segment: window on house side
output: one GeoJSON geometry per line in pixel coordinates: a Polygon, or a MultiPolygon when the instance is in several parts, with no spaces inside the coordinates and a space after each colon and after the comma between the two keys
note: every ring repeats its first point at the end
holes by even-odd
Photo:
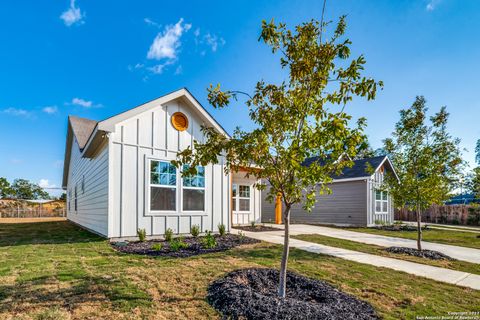
{"type": "Polygon", "coordinates": [[[386,191],[376,190],[375,193],[375,212],[378,213],[388,213],[388,194],[386,191]]]}
{"type": "Polygon", "coordinates": [[[153,211],[175,211],[176,209],[177,174],[176,167],[169,162],[164,161],[150,160],[150,209],[153,211]]]}
{"type": "Polygon", "coordinates": [[[232,188],[233,204],[233,211],[243,212],[247,212],[250,211],[250,186],[248,185],[241,185],[233,184],[232,188]]]}
{"type": "MultiPolygon", "coordinates": [[[[183,205],[182,209],[185,211],[205,211],[205,168],[201,166],[196,166],[197,174],[183,178],[183,186],[182,191],[183,205]]],[[[190,168],[185,164],[184,170],[190,168]]]]}

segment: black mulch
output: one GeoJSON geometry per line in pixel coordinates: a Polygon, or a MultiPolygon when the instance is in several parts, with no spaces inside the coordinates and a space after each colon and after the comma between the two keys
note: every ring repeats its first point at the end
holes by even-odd
{"type": "Polygon", "coordinates": [[[251,268],[234,271],[215,281],[208,288],[207,301],[215,308],[222,313],[225,319],[340,319],[344,320],[355,319],[378,319],[373,307],[368,303],[340,291],[325,282],[308,278],[288,271],[287,278],[287,296],[284,300],[277,297],[277,290],[279,271],[274,269],[251,268]]]}
{"type": "Polygon", "coordinates": [[[412,248],[400,247],[391,247],[384,249],[387,251],[391,253],[401,254],[405,254],[435,260],[456,260],[440,252],[431,250],[420,250],[412,248]]]}
{"type": "MultiPolygon", "coordinates": [[[[373,227],[373,228],[381,230],[390,231],[417,231],[417,227],[416,226],[408,225],[399,225],[393,224],[395,225],[382,225],[373,227]]],[[[426,225],[422,227],[422,230],[427,230],[429,229],[426,225]]]]}
{"type": "Polygon", "coordinates": [[[175,257],[188,257],[202,254],[225,251],[238,246],[248,244],[253,244],[261,241],[243,236],[231,234],[228,234],[223,236],[217,235],[214,236],[217,244],[214,248],[204,248],[202,240],[205,237],[199,237],[195,238],[193,237],[183,238],[183,241],[187,243],[189,247],[173,251],[170,247],[170,243],[163,240],[153,240],[141,242],[139,241],[125,243],[125,242],[112,243],[112,247],[118,251],[125,253],[154,256],[175,257]],[[161,250],[155,250],[151,247],[157,244],[161,244],[161,250]]]}
{"type": "Polygon", "coordinates": [[[255,225],[254,227],[250,226],[234,226],[235,229],[240,230],[251,232],[255,232],[274,231],[282,231],[282,229],[261,225],[255,225]]]}

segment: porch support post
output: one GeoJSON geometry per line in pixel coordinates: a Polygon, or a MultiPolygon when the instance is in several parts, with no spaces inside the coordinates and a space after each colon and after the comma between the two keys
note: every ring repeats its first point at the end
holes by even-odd
{"type": "Polygon", "coordinates": [[[282,201],[281,196],[279,193],[276,198],[275,209],[275,224],[282,224],[282,201]]]}

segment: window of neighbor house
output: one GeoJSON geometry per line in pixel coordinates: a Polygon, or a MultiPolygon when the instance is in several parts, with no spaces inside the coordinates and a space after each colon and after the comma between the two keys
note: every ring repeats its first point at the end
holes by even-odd
{"type": "MultiPolygon", "coordinates": [[[[183,205],[182,209],[185,211],[205,211],[205,168],[202,166],[196,166],[197,174],[187,177],[183,177],[183,186],[182,191],[183,205]]],[[[186,164],[184,170],[189,168],[186,164]]]]}
{"type": "Polygon", "coordinates": [[[176,211],[176,200],[177,178],[177,172],[176,167],[169,162],[164,161],[150,160],[150,209],[153,211],[176,211]]]}
{"type": "Polygon", "coordinates": [[[375,193],[375,212],[378,213],[388,213],[388,194],[386,191],[376,190],[375,193]]]}
{"type": "Polygon", "coordinates": [[[248,185],[233,184],[232,187],[233,207],[233,211],[242,212],[246,212],[250,211],[250,188],[252,188],[248,185]]]}

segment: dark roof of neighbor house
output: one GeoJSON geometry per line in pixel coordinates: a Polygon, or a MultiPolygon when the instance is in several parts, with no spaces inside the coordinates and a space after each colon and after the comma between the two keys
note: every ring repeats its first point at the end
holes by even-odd
{"type": "MultiPolygon", "coordinates": [[[[369,168],[368,163],[375,171],[382,163],[387,156],[384,155],[368,158],[356,160],[353,161],[354,163],[352,167],[344,167],[341,174],[337,175],[332,175],[332,178],[337,180],[346,179],[358,178],[371,176],[373,174],[367,169],[369,168]]],[[[310,166],[313,162],[320,161],[319,157],[311,157],[304,161],[303,165],[310,166]]]]}
{"type": "Polygon", "coordinates": [[[77,140],[80,149],[83,150],[83,149],[87,143],[89,138],[97,125],[97,121],[92,120],[84,118],[73,116],[69,116],[69,119],[74,135],[77,140]]]}

